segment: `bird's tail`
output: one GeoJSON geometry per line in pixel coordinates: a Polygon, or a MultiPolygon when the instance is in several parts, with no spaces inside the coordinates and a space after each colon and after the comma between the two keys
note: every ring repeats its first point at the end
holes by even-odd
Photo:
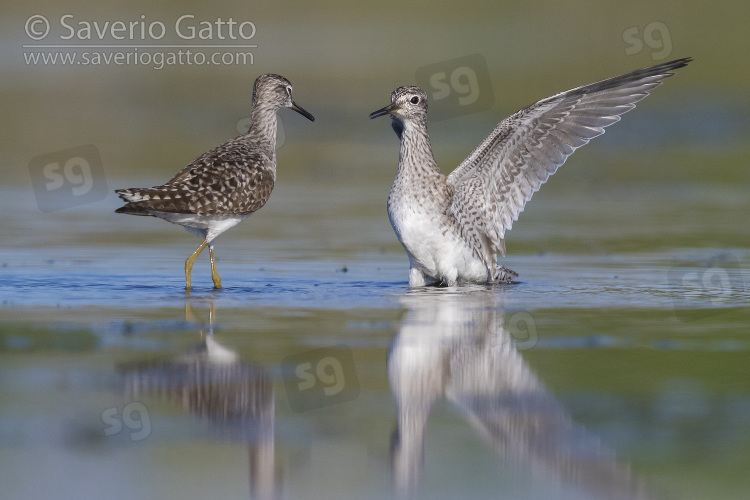
{"type": "Polygon", "coordinates": [[[119,189],[115,191],[122,200],[128,202],[127,204],[115,210],[115,213],[121,213],[140,216],[153,216],[150,212],[140,206],[135,202],[143,200],[143,196],[139,194],[140,189],[119,189]]]}
{"type": "Polygon", "coordinates": [[[127,203],[127,204],[115,210],[115,213],[120,213],[141,216],[153,216],[150,212],[132,203],[127,203]]]}
{"type": "Polygon", "coordinates": [[[518,273],[514,271],[502,266],[498,266],[495,271],[494,278],[494,283],[515,283],[518,277],[518,273]]]}

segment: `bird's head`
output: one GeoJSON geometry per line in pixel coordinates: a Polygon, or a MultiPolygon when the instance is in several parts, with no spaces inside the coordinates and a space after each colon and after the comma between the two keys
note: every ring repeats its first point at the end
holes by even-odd
{"type": "Polygon", "coordinates": [[[381,116],[390,115],[392,120],[392,125],[398,136],[400,137],[406,123],[410,121],[419,121],[426,122],[427,110],[427,95],[422,89],[416,86],[403,86],[398,88],[391,93],[391,104],[371,113],[369,118],[373,119],[381,116]]]}
{"type": "Polygon", "coordinates": [[[275,74],[264,74],[256,78],[253,89],[253,105],[268,105],[276,107],[287,107],[299,113],[311,121],[315,120],[312,115],[294,102],[292,98],[292,86],[290,82],[282,76],[275,74]]]}

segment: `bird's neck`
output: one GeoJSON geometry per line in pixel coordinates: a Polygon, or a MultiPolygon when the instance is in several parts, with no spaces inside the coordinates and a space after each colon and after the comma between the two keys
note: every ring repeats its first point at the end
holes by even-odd
{"type": "Polygon", "coordinates": [[[249,130],[247,136],[255,140],[257,144],[262,144],[270,148],[271,151],[275,151],[277,128],[277,115],[275,106],[266,106],[255,104],[252,110],[252,122],[249,130]]]}
{"type": "Polygon", "coordinates": [[[401,142],[398,172],[397,176],[421,176],[434,174],[438,174],[442,175],[434,158],[426,125],[423,121],[408,121],[402,124],[400,136],[401,142]]]}

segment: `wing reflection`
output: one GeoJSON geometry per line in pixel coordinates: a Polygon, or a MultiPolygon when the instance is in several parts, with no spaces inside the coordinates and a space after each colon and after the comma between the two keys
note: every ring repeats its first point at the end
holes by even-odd
{"type": "MultiPolygon", "coordinates": [[[[129,364],[119,367],[124,374],[127,395],[134,401],[144,396],[155,396],[182,408],[184,412],[209,422],[212,429],[230,440],[248,442],[249,460],[250,498],[267,499],[275,498],[276,484],[274,473],[274,400],[270,375],[260,366],[242,361],[236,353],[220,345],[213,337],[214,306],[211,302],[208,329],[200,331],[201,340],[189,352],[173,358],[129,364]]],[[[186,321],[196,321],[191,306],[186,303],[186,321]]]]}
{"type": "Polygon", "coordinates": [[[391,464],[394,489],[401,495],[413,494],[420,485],[423,467],[424,433],[432,406],[438,399],[446,398],[458,407],[482,439],[493,447],[503,461],[524,469],[536,479],[552,480],[564,487],[603,498],[649,498],[642,483],[632,478],[628,467],[617,463],[612,454],[580,426],[574,424],[563,407],[545,387],[524,361],[506,326],[501,300],[496,291],[482,290],[460,294],[440,290],[406,295],[402,300],[407,312],[389,355],[388,366],[391,387],[398,407],[398,422],[391,441],[391,464]]]}

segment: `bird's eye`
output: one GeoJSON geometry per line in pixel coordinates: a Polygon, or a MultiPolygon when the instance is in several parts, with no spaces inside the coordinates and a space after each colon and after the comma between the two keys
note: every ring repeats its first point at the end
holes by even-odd
{"type": "Polygon", "coordinates": [[[290,87],[286,87],[287,92],[290,97],[292,94],[292,88],[290,87]]]}
{"type": "Polygon", "coordinates": [[[419,97],[415,96],[411,98],[410,102],[413,104],[418,104],[419,102],[419,97]]]}

